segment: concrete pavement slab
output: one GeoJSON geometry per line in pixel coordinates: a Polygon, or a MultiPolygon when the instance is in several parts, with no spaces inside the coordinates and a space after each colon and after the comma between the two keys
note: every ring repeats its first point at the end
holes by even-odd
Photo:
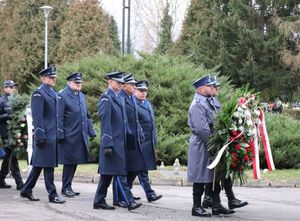
{"type": "MultiPolygon", "coordinates": [[[[36,186],[33,191],[34,195],[41,200],[37,202],[31,202],[19,196],[19,191],[15,190],[15,186],[11,189],[0,189],[0,220],[18,220],[38,221],[43,220],[69,221],[78,220],[97,220],[101,221],[112,220],[190,220],[198,220],[204,218],[194,217],[191,216],[192,199],[192,186],[165,186],[154,185],[153,188],[158,194],[163,194],[163,198],[157,202],[148,203],[140,185],[134,185],[133,190],[134,196],[141,196],[143,205],[141,208],[130,212],[126,209],[122,208],[118,208],[114,211],[96,210],[92,209],[94,195],[97,187],[97,183],[73,182],[73,189],[82,193],[78,197],[70,198],[65,198],[68,201],[62,205],[49,203],[47,193],[42,179],[39,179],[36,186]]],[[[218,217],[206,218],[209,220],[262,220],[300,220],[300,188],[262,188],[234,187],[237,198],[249,201],[249,205],[243,208],[236,209],[236,213],[228,217],[218,217]]],[[[110,187],[107,198],[107,203],[112,204],[112,192],[110,187]]],[[[227,207],[227,201],[223,192],[221,196],[223,205],[227,207]]],[[[60,193],[61,181],[55,181],[58,193],[60,193]]],[[[14,184],[13,179],[9,178],[6,183],[14,184]]]]}

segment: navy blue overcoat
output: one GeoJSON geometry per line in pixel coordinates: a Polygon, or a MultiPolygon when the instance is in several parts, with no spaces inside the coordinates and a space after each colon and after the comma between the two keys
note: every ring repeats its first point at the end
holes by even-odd
{"type": "Polygon", "coordinates": [[[126,145],[127,155],[127,171],[140,171],[145,170],[145,166],[144,159],[141,148],[141,143],[143,142],[144,138],[144,137],[140,124],[138,120],[137,107],[134,97],[129,97],[122,89],[120,93],[119,92],[120,97],[124,98],[125,103],[125,107],[128,120],[128,125],[129,129],[127,131],[127,141],[126,145]]]}
{"type": "Polygon", "coordinates": [[[156,168],[156,159],[155,152],[156,138],[155,119],[153,109],[151,104],[148,100],[144,100],[143,102],[137,99],[136,98],[137,109],[139,122],[142,128],[144,136],[144,142],[141,143],[142,154],[144,159],[145,167],[146,170],[155,170],[156,168]]]}
{"type": "Polygon", "coordinates": [[[127,120],[125,108],[124,99],[117,97],[116,93],[111,89],[109,88],[104,94],[100,96],[98,104],[98,112],[100,120],[101,133],[100,140],[99,165],[98,172],[102,175],[127,175],[126,160],[126,151],[125,146],[126,140],[127,120]],[[112,148],[112,155],[104,155],[104,148],[112,148]]]}
{"type": "Polygon", "coordinates": [[[33,150],[32,156],[31,165],[35,167],[55,167],[58,165],[57,154],[57,95],[55,91],[45,84],[41,84],[40,87],[35,90],[32,95],[31,104],[32,116],[34,129],[33,150]],[[46,142],[41,146],[36,146],[36,141],[44,138],[46,142]]]}
{"type": "Polygon", "coordinates": [[[93,137],[96,136],[91,120],[88,113],[86,101],[84,94],[78,91],[76,96],[69,86],[66,86],[62,92],[58,96],[58,139],[62,139],[64,141],[58,145],[58,161],[60,164],[69,165],[87,163],[89,158],[89,137],[93,137]]]}

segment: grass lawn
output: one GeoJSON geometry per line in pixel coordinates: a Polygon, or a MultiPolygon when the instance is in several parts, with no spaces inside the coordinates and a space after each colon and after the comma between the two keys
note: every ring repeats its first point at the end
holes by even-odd
{"type": "MultiPolygon", "coordinates": [[[[261,181],[264,182],[272,182],[270,183],[277,182],[283,183],[294,182],[300,182],[300,169],[284,169],[282,170],[276,170],[272,172],[268,172],[264,173],[262,170],[261,173],[262,178],[261,181]]],[[[186,167],[182,166],[180,169],[180,175],[174,175],[176,174],[172,172],[174,170],[172,166],[167,166],[163,169],[158,168],[158,171],[150,171],[150,177],[153,179],[178,179],[178,176],[185,176],[186,172],[186,167]]],[[[98,170],[98,164],[84,164],[78,166],[75,176],[84,177],[92,177],[96,175],[98,170]]],[[[24,160],[19,160],[19,164],[21,171],[25,172],[27,168],[27,162],[24,160]]],[[[62,172],[62,165],[59,165],[59,167],[55,169],[55,174],[59,176],[62,172]]],[[[251,182],[252,178],[252,171],[246,171],[249,178],[248,181],[251,182]]],[[[2,160],[0,160],[0,163],[2,163],[2,160]]]]}

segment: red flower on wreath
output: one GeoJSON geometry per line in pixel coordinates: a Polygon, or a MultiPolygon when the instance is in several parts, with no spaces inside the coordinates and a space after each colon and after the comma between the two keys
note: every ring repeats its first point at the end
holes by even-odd
{"type": "Polygon", "coordinates": [[[238,100],[238,105],[241,106],[245,104],[246,104],[247,100],[246,98],[242,97],[241,96],[238,100]]]}
{"type": "Polygon", "coordinates": [[[232,130],[232,135],[235,136],[236,136],[240,133],[236,130],[234,130],[233,132],[232,130]]]}
{"type": "Polygon", "coordinates": [[[244,158],[245,161],[249,161],[250,159],[248,155],[245,155],[244,158]]]}
{"type": "Polygon", "coordinates": [[[237,160],[237,158],[236,153],[232,152],[231,154],[233,162],[236,162],[237,160]]]}
{"type": "Polygon", "coordinates": [[[249,144],[249,145],[252,149],[254,146],[254,140],[251,140],[249,144]]]}
{"type": "Polygon", "coordinates": [[[242,147],[238,144],[235,145],[236,150],[240,150],[241,148],[242,147]]]}
{"type": "Polygon", "coordinates": [[[239,170],[241,172],[243,172],[244,168],[242,165],[239,170]]]}
{"type": "Polygon", "coordinates": [[[230,166],[232,168],[236,168],[237,167],[237,163],[233,162],[232,162],[230,166]]]}
{"type": "Polygon", "coordinates": [[[255,98],[255,96],[254,95],[250,95],[249,98],[250,100],[254,100],[255,98]]]}

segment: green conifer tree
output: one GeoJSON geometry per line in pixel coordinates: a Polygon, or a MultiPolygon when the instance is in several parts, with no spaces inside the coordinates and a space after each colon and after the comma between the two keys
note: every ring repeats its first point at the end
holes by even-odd
{"type": "Polygon", "coordinates": [[[109,25],[109,32],[110,38],[112,42],[114,51],[116,53],[120,53],[121,47],[121,43],[119,39],[118,27],[116,22],[113,16],[110,16],[109,25]]]}
{"type": "Polygon", "coordinates": [[[109,35],[109,17],[102,8],[97,0],[90,0],[80,1],[78,0],[71,3],[68,10],[65,21],[62,26],[61,38],[58,56],[61,61],[69,61],[87,56],[101,52],[107,53],[111,53],[113,48],[112,41],[109,35]]]}
{"type": "Polygon", "coordinates": [[[161,54],[165,54],[172,44],[172,18],[169,14],[169,4],[167,1],[167,4],[165,8],[163,13],[163,17],[161,21],[161,31],[159,34],[159,43],[157,49],[156,47],[156,52],[161,54]]]}
{"type": "Polygon", "coordinates": [[[283,64],[281,54],[286,50],[287,42],[287,37],[282,34],[277,26],[274,22],[274,19],[277,15],[283,19],[292,19],[299,20],[299,8],[295,1],[267,1],[235,0],[231,1],[225,0],[192,0],[183,27],[182,35],[176,47],[183,55],[188,55],[193,62],[197,64],[203,64],[205,67],[210,68],[220,65],[221,74],[229,75],[235,85],[240,86],[248,82],[253,87],[261,91],[263,95],[266,99],[271,99],[278,96],[282,96],[282,99],[291,99],[292,95],[291,91],[299,86],[299,81],[295,84],[291,84],[297,77],[297,73],[287,66],[283,64]]]}

